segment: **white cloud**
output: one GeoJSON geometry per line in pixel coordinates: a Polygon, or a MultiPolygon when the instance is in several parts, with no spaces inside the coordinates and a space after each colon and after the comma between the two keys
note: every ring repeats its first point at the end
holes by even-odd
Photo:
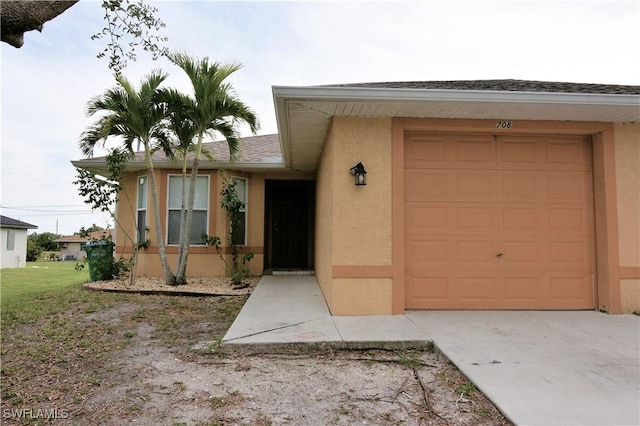
{"type": "MultiPolygon", "coordinates": [[[[637,53],[637,41],[640,37],[640,4],[636,1],[606,1],[586,2],[528,1],[316,2],[273,2],[163,1],[154,3],[166,25],[170,48],[224,62],[241,62],[245,66],[230,78],[240,97],[258,113],[264,133],[276,132],[271,85],[309,85],[377,81],[511,78],[640,85],[640,57],[637,53]]],[[[69,233],[93,223],[104,224],[104,215],[70,216],[57,210],[87,210],[72,183],[75,172],[69,161],[82,157],[77,147],[78,136],[91,121],[83,115],[86,102],[93,96],[103,92],[115,83],[104,59],[95,58],[102,46],[89,37],[103,27],[102,14],[99,1],[81,2],[45,26],[43,33],[27,33],[25,46],[19,50],[2,43],[2,206],[73,206],[53,209],[47,216],[36,216],[39,212],[3,209],[2,213],[39,225],[38,232],[55,231],[56,218],[60,232],[69,233]]],[[[186,91],[190,86],[180,70],[165,60],[154,62],[143,52],[124,72],[134,84],[151,69],[160,68],[171,75],[166,83],[186,91]]]]}

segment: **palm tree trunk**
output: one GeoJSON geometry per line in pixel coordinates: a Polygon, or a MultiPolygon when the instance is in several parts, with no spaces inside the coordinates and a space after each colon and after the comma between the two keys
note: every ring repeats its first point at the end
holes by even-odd
{"type": "Polygon", "coordinates": [[[169,266],[165,248],[160,218],[158,196],[157,186],[155,177],[155,173],[148,144],[148,143],[144,143],[146,163],[150,181],[150,185],[154,215],[155,229],[158,250],[164,275],[166,285],[175,285],[176,279],[169,266]]]}
{"type": "Polygon", "coordinates": [[[182,183],[181,206],[180,226],[179,243],[178,261],[176,269],[176,285],[183,285],[187,283],[186,278],[186,252],[188,251],[190,236],[190,226],[188,226],[186,218],[187,214],[186,197],[187,199],[186,182],[186,176],[187,154],[185,151],[184,155],[182,171],[182,183]]]}
{"type": "Polygon", "coordinates": [[[202,149],[203,133],[199,133],[198,140],[191,169],[188,204],[187,205],[186,227],[188,235],[183,243],[185,247],[181,246],[181,251],[182,255],[180,258],[180,262],[177,271],[178,280],[183,279],[186,272],[186,268],[189,251],[190,239],[190,235],[192,226],[193,210],[195,199],[195,195],[197,176],[199,165],[199,159],[201,155],[202,149]]]}

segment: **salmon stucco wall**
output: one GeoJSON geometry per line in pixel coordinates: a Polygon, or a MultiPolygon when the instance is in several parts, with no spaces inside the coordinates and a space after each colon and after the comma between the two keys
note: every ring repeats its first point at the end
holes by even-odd
{"type": "Polygon", "coordinates": [[[391,265],[392,261],[391,214],[391,119],[368,119],[345,117],[334,117],[324,150],[318,174],[318,209],[316,257],[316,272],[330,309],[333,315],[370,315],[391,314],[391,265]],[[361,161],[368,172],[366,186],[356,186],[349,170],[361,161]]]}
{"type": "Polygon", "coordinates": [[[618,237],[620,272],[620,287],[621,309],[623,313],[628,313],[640,311],[640,124],[621,123],[614,126],[617,201],[618,205],[618,237]]]}
{"type": "Polygon", "coordinates": [[[391,265],[391,119],[366,119],[341,117],[333,120],[333,133],[335,138],[333,179],[337,182],[334,186],[334,204],[335,208],[333,265],[391,265]],[[362,162],[367,170],[367,186],[355,186],[353,177],[348,171],[359,162],[362,162]]]}
{"type": "Polygon", "coordinates": [[[334,283],[333,302],[331,312],[335,315],[368,315],[391,314],[391,309],[392,291],[391,278],[335,278],[334,283]]]}
{"type": "MultiPolygon", "coordinates": [[[[232,259],[226,242],[229,223],[225,211],[219,206],[219,195],[225,176],[234,176],[247,178],[248,197],[247,208],[247,244],[243,252],[253,251],[254,257],[248,264],[251,275],[259,275],[263,274],[264,258],[264,175],[238,172],[227,172],[223,175],[217,170],[200,170],[199,176],[209,176],[209,203],[208,234],[220,236],[223,241],[222,248],[228,261],[232,259]]],[[[124,183],[125,196],[120,196],[117,208],[118,221],[117,228],[116,255],[128,258],[132,255],[133,249],[131,238],[136,238],[135,222],[136,218],[138,178],[146,173],[128,175],[124,183]]],[[[147,236],[151,243],[149,247],[139,252],[136,269],[136,275],[142,276],[159,277],[163,275],[159,257],[151,192],[149,184],[147,204],[147,219],[148,229],[147,236]]],[[[207,276],[222,276],[226,273],[224,265],[214,247],[195,245],[190,247],[186,275],[190,277],[207,276]]],[[[156,178],[158,189],[161,228],[166,239],[166,218],[167,180],[169,175],[179,174],[180,170],[156,170],[156,178]]],[[[166,251],[170,267],[174,272],[177,265],[178,246],[168,245],[166,251]]]]}
{"type": "Polygon", "coordinates": [[[332,256],[333,244],[333,198],[333,175],[334,141],[333,132],[329,131],[320,160],[316,180],[316,206],[315,225],[315,240],[314,261],[316,277],[329,307],[332,307],[333,297],[332,256]]]}
{"type": "Polygon", "coordinates": [[[123,185],[123,192],[119,195],[116,210],[118,220],[115,225],[115,235],[114,239],[116,244],[116,254],[131,250],[132,244],[132,239],[135,239],[135,233],[131,233],[135,228],[135,217],[137,194],[137,183],[139,175],[133,174],[128,174],[124,180],[123,185]]]}

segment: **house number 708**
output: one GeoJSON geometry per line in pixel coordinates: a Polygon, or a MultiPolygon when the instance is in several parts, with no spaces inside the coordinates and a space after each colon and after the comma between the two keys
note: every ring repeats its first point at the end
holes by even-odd
{"type": "Polygon", "coordinates": [[[496,124],[496,128],[501,128],[503,129],[512,127],[512,122],[510,121],[498,121],[496,124]]]}

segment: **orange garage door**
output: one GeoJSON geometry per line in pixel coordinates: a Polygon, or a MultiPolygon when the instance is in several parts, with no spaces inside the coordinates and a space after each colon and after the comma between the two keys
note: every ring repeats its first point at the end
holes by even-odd
{"type": "Polygon", "coordinates": [[[405,136],[405,251],[406,309],[594,309],[593,283],[594,251],[593,199],[590,143],[585,137],[565,136],[525,136],[459,135],[407,132],[405,136]]]}

